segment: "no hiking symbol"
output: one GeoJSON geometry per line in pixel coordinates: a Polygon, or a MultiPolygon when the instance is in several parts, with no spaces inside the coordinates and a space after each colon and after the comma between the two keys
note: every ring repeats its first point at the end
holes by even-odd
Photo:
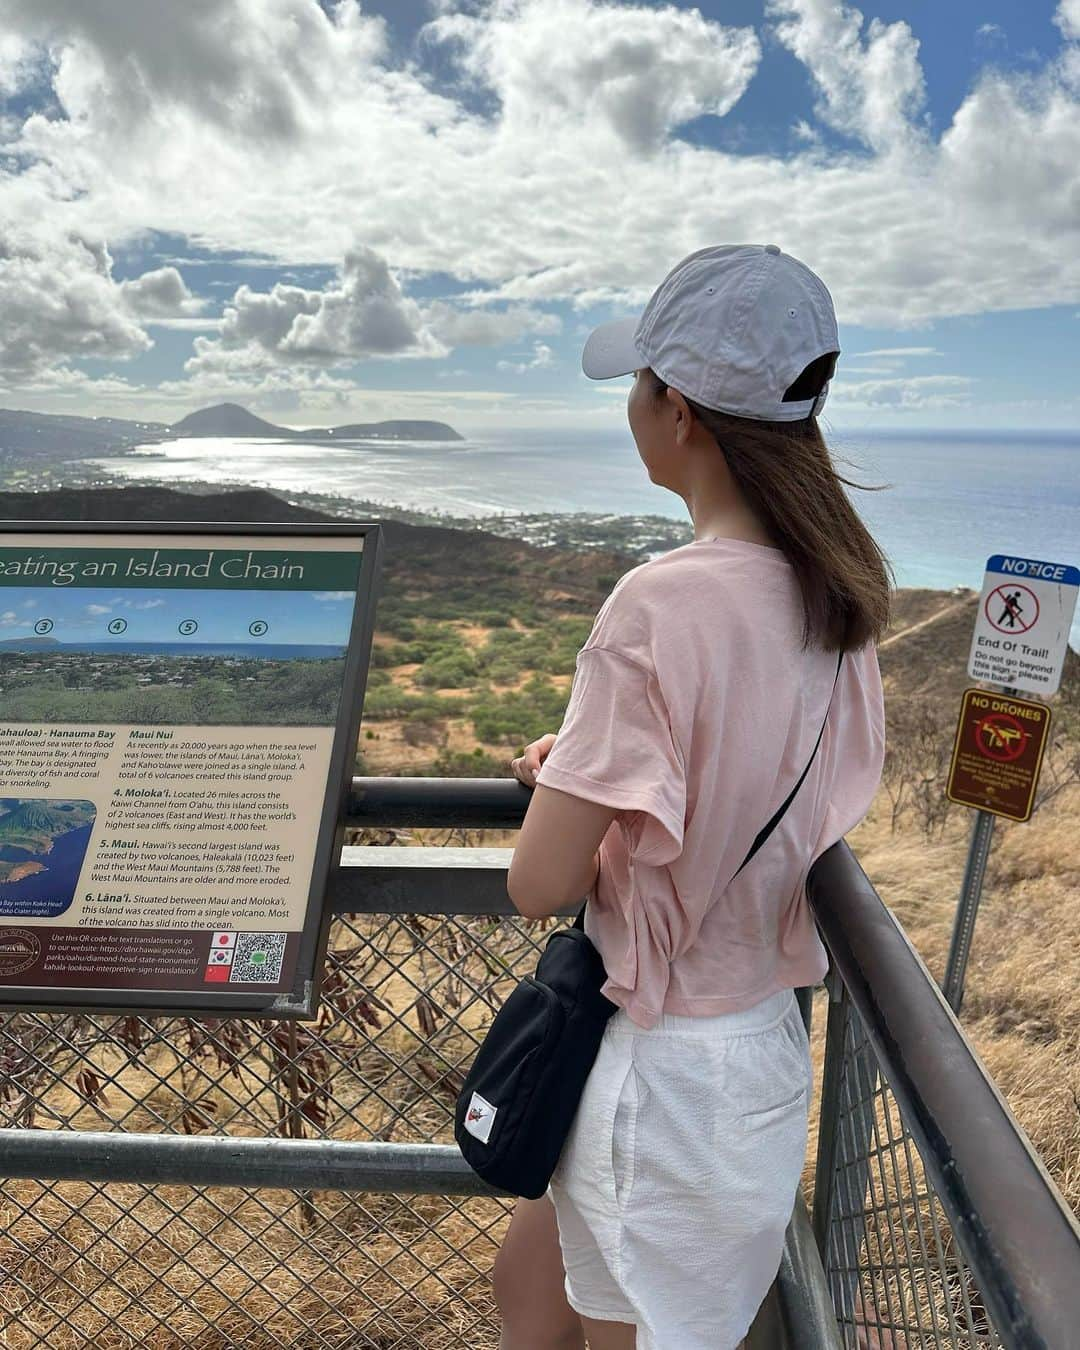
{"type": "Polygon", "coordinates": [[[975,679],[1044,695],[1054,694],[1059,685],[1080,582],[1080,570],[1076,566],[1005,555],[994,555],[988,559],[968,664],[968,674],[975,679]]]}

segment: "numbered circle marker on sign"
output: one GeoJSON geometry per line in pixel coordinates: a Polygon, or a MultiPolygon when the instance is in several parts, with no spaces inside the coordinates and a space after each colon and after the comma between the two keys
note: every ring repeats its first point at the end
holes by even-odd
{"type": "Polygon", "coordinates": [[[1044,695],[1055,693],[1059,684],[1080,582],[1080,569],[1072,565],[995,554],[988,559],[967,669],[972,678],[1044,695]]]}

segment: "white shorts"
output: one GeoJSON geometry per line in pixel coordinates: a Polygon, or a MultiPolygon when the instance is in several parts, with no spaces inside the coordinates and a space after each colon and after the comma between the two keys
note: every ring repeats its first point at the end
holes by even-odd
{"type": "Polygon", "coordinates": [[[556,1209],[569,1304],[585,1317],[635,1324],[637,1350],[737,1350],[780,1267],[784,1240],[805,1158],[812,1071],[808,1040],[793,990],[782,990],[745,1011],[708,1017],[664,1015],[654,1029],[640,1029],[620,1010],[611,1018],[548,1192],[556,1209]]]}

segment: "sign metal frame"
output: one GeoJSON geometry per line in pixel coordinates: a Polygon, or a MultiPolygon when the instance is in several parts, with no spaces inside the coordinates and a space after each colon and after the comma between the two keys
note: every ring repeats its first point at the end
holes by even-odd
{"type": "MultiPolygon", "coordinates": [[[[44,548],[50,535],[86,534],[89,548],[95,535],[128,535],[136,548],[139,540],[164,543],[171,535],[251,537],[253,547],[267,547],[267,540],[326,537],[357,539],[361,558],[328,769],[291,992],[221,992],[221,985],[200,990],[176,990],[38,986],[0,984],[0,1008],[15,1011],[114,1013],[118,1014],[265,1017],[284,1019],[312,1019],[317,1012],[331,916],[328,894],[340,860],[374,632],[376,604],[382,564],[383,532],[380,522],[211,522],[195,520],[158,522],[99,520],[32,521],[0,518],[0,548],[10,535],[41,535],[44,548]]],[[[0,931],[18,926],[18,916],[0,916],[0,931]]]]}

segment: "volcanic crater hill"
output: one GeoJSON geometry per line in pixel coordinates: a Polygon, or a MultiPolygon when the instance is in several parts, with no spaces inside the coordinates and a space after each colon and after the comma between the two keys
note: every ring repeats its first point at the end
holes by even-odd
{"type": "Polygon", "coordinates": [[[293,439],[306,441],[364,439],[464,441],[463,437],[447,424],[439,421],[408,419],[392,419],[379,422],[299,429],[280,426],[261,418],[239,405],[232,403],[223,403],[193,412],[168,428],[169,435],[179,437],[255,437],[277,439],[293,439]]]}
{"type": "MultiPolygon", "coordinates": [[[[579,551],[540,547],[482,532],[382,520],[384,538],[382,590],[402,599],[444,603],[447,617],[464,617],[484,607],[485,599],[529,611],[538,603],[577,614],[594,614],[617,579],[640,559],[614,550],[579,551]]],[[[965,672],[978,605],[978,591],[961,589],[900,588],[894,592],[890,630],[878,647],[886,703],[919,699],[942,725],[955,722],[963,689],[975,683],[965,672]]],[[[327,522],[340,519],[290,502],[259,488],[207,494],[134,486],[91,490],[64,489],[45,493],[0,493],[0,519],[207,522],[327,522]]],[[[1074,723],[1080,719],[1080,656],[1070,648],[1067,653],[1060,691],[1047,701],[1074,723]]]]}

